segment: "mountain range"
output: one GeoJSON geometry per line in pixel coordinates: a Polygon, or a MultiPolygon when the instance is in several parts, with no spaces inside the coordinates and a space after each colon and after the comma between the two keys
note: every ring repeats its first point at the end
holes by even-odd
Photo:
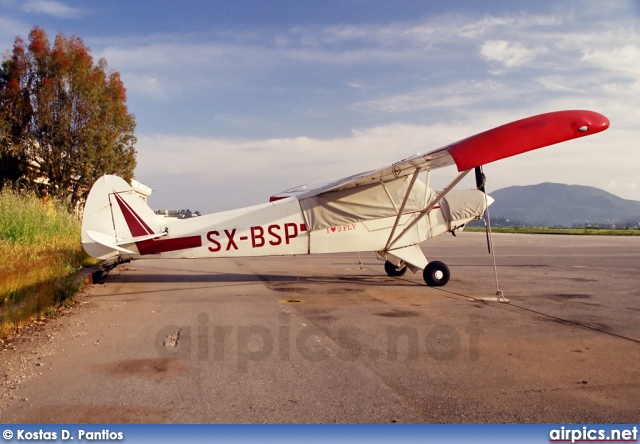
{"type": "Polygon", "coordinates": [[[570,227],[576,225],[582,226],[595,225],[636,225],[640,219],[640,201],[623,199],[615,195],[595,187],[544,182],[538,185],[520,186],[512,186],[488,193],[496,200],[490,208],[491,219],[499,225],[526,225],[570,227]]]}

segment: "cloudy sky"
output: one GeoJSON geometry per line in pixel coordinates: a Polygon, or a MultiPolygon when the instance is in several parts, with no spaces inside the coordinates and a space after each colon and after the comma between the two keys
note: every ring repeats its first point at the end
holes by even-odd
{"type": "MultiPolygon", "coordinates": [[[[513,120],[540,113],[566,109],[590,109],[609,116],[612,127],[604,133],[506,159],[487,166],[488,190],[547,181],[596,186],[625,198],[640,200],[640,149],[635,132],[640,124],[640,1],[631,1],[411,0],[291,0],[105,1],[0,0],[0,49],[9,51],[17,34],[26,38],[34,24],[43,27],[52,39],[58,33],[81,36],[96,58],[104,57],[112,70],[119,71],[127,88],[129,109],[137,117],[138,159],[136,178],[155,189],[149,203],[155,208],[187,208],[209,212],[264,202],[271,195],[300,184],[329,180],[383,166],[413,154],[428,151],[513,120]]],[[[435,185],[441,187],[456,174],[452,168],[435,176],[435,185]]]]}

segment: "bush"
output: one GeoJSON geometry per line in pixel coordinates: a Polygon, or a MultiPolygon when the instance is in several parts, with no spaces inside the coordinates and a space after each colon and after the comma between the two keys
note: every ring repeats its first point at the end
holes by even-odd
{"type": "Polygon", "coordinates": [[[0,191],[0,336],[4,335],[11,327],[36,315],[40,315],[73,296],[76,290],[73,285],[76,272],[84,266],[93,264],[82,248],[80,241],[80,221],[65,210],[64,206],[52,200],[41,200],[31,193],[17,191],[6,187],[0,191]]]}

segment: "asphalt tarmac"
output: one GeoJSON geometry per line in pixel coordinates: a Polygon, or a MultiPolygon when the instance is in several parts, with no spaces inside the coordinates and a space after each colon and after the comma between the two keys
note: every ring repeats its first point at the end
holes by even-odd
{"type": "Polygon", "coordinates": [[[18,339],[0,354],[0,423],[501,423],[637,423],[640,418],[640,237],[521,235],[494,235],[499,286],[511,303],[497,303],[493,263],[482,233],[459,233],[458,237],[442,236],[424,244],[427,259],[445,261],[452,271],[447,287],[427,288],[419,274],[389,279],[374,254],[357,254],[205,260],[142,260],[118,266],[103,285],[95,285],[81,299],[79,307],[18,339]]]}

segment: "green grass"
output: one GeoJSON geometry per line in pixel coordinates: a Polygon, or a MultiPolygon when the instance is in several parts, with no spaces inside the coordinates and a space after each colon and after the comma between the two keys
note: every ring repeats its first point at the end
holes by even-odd
{"type": "MultiPolygon", "coordinates": [[[[640,230],[630,229],[589,228],[547,228],[525,227],[496,227],[492,228],[492,233],[506,233],[529,234],[542,234],[565,235],[597,235],[620,236],[640,236],[640,230]]],[[[485,227],[467,227],[464,231],[471,232],[485,232],[485,227]]]]}
{"type": "Polygon", "coordinates": [[[62,305],[69,304],[77,290],[73,282],[79,269],[96,264],[83,250],[80,241],[80,221],[66,211],[62,205],[50,200],[46,201],[41,200],[31,193],[19,192],[6,187],[0,191],[0,337],[4,336],[12,329],[38,316],[50,316],[62,305]]]}

